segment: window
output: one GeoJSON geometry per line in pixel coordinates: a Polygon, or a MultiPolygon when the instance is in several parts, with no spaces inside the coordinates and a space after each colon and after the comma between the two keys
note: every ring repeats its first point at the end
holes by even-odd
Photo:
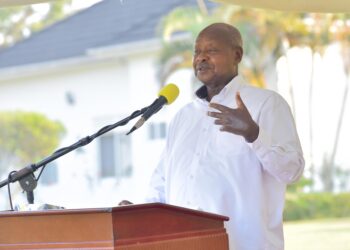
{"type": "Polygon", "coordinates": [[[132,168],[131,165],[131,144],[130,137],[128,137],[124,134],[109,134],[100,138],[99,143],[99,154],[100,176],[103,177],[117,177],[130,176],[132,168]]]}
{"type": "Polygon", "coordinates": [[[166,136],[166,123],[162,122],[163,123],[151,123],[149,127],[149,137],[151,140],[160,139],[164,139],[166,136]]]}
{"type": "Polygon", "coordinates": [[[46,165],[45,170],[44,168],[42,174],[40,177],[39,181],[44,185],[49,185],[56,184],[58,181],[58,172],[57,163],[54,161],[46,165]]]}
{"type": "Polygon", "coordinates": [[[101,177],[115,176],[115,148],[114,139],[113,135],[111,136],[105,136],[101,137],[100,142],[100,157],[101,173],[101,177]]]}

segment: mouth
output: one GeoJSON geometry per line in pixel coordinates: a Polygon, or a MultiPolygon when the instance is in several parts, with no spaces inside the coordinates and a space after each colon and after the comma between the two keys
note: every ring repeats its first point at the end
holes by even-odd
{"type": "Polygon", "coordinates": [[[205,72],[206,71],[210,69],[209,65],[205,64],[199,64],[196,68],[196,72],[199,73],[205,72]]]}

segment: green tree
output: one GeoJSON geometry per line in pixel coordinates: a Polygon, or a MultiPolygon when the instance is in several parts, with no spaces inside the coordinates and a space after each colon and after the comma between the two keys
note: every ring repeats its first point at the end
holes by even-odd
{"type": "Polygon", "coordinates": [[[32,33],[44,28],[61,19],[68,14],[64,8],[71,4],[72,0],[58,0],[47,3],[40,5],[48,7],[46,13],[43,13],[43,9],[38,9],[35,5],[13,6],[15,7],[0,8],[0,32],[1,40],[0,45],[2,47],[11,45],[20,40],[28,36],[32,33]]]}
{"type": "Polygon", "coordinates": [[[268,13],[263,11],[249,10],[229,5],[224,5],[208,13],[197,8],[178,8],[169,13],[163,20],[160,29],[163,44],[163,48],[160,56],[159,65],[160,79],[162,82],[172,73],[180,68],[191,67],[193,44],[195,38],[202,28],[213,22],[222,22],[231,23],[239,28],[245,41],[244,47],[245,55],[242,63],[241,72],[255,86],[266,87],[267,74],[275,73],[275,69],[274,64],[281,55],[283,51],[280,41],[282,33],[278,25],[271,21],[268,13]]]}
{"type": "Polygon", "coordinates": [[[16,169],[21,168],[31,163],[34,163],[51,154],[58,145],[61,138],[65,132],[63,125],[59,122],[50,120],[45,116],[38,113],[17,111],[15,112],[0,112],[0,173],[6,173],[11,169],[16,169]]]}
{"type": "MultiPolygon", "coordinates": [[[[216,16],[208,15],[207,10],[200,9],[193,7],[178,7],[172,11],[162,19],[158,31],[161,37],[162,43],[162,50],[159,57],[158,64],[158,76],[161,82],[165,82],[166,78],[170,76],[175,71],[181,68],[188,68],[192,67],[192,54],[194,41],[198,34],[204,27],[213,22],[220,20],[214,17],[216,16]]],[[[199,6],[203,6],[203,2],[202,4],[199,6]]]]}

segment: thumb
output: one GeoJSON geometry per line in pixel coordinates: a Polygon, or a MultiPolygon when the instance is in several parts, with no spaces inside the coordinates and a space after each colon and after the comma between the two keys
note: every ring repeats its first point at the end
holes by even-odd
{"type": "Polygon", "coordinates": [[[245,105],[242,100],[240,94],[240,92],[237,92],[236,95],[236,103],[238,108],[244,108],[244,109],[246,108],[245,105]]]}

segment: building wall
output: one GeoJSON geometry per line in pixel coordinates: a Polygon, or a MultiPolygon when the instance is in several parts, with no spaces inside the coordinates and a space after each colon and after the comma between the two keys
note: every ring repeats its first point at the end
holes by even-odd
{"type": "MultiPolygon", "coordinates": [[[[61,121],[65,126],[67,133],[59,147],[71,145],[81,138],[93,134],[106,125],[112,124],[126,117],[136,110],[149,105],[156,97],[161,86],[156,77],[155,56],[155,51],[135,53],[129,56],[115,57],[111,56],[107,59],[86,62],[77,60],[75,64],[61,65],[56,65],[54,70],[45,70],[45,67],[38,67],[33,74],[23,74],[15,72],[11,78],[0,77],[0,111],[19,110],[40,112],[52,119],[61,121]]],[[[76,150],[64,156],[57,160],[58,182],[53,185],[45,185],[40,182],[34,193],[36,202],[61,205],[69,208],[115,206],[122,199],[127,199],[141,203],[146,193],[150,176],[157,163],[164,144],[164,139],[150,139],[150,124],[168,122],[180,104],[176,104],[173,109],[165,108],[152,118],[141,128],[129,136],[131,141],[131,148],[129,152],[132,162],[132,170],[130,175],[101,178],[101,174],[99,154],[99,139],[95,140],[80,150],[76,150]]],[[[121,139],[137,120],[137,118],[125,126],[116,128],[109,133],[120,134],[121,139]]],[[[14,203],[26,203],[25,196],[18,192],[18,182],[13,185],[14,203]]],[[[185,71],[172,77],[183,82],[189,80],[189,72],[185,71]]],[[[7,189],[3,187],[0,191],[0,200],[7,201],[7,189]]],[[[0,202],[0,209],[8,209],[8,202],[0,202]]],[[[7,173],[0,173],[3,180],[7,177],[7,173]]],[[[188,83],[186,92],[190,89],[188,83]]]]}

